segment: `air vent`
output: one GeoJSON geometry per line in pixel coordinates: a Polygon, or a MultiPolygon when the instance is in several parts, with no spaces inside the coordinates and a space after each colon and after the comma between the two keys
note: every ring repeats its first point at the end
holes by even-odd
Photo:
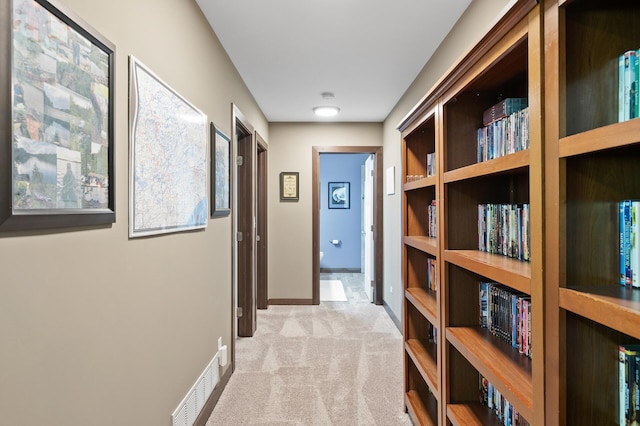
{"type": "Polygon", "coordinates": [[[203,407],[219,380],[219,353],[216,354],[176,409],[172,415],[173,426],[192,426],[194,423],[203,407]]]}

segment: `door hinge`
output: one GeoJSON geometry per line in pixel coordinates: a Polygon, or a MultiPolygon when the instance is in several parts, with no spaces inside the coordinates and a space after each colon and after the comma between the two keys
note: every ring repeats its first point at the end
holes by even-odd
{"type": "Polygon", "coordinates": [[[243,232],[237,232],[237,241],[239,242],[243,241],[243,232]]]}
{"type": "Polygon", "coordinates": [[[373,178],[374,176],[374,171],[372,170],[370,170],[370,174],[373,178]]]}
{"type": "Polygon", "coordinates": [[[374,232],[374,225],[371,225],[370,227],[370,231],[373,232],[374,232]]]}
{"type": "Polygon", "coordinates": [[[261,239],[260,235],[257,235],[256,237],[256,241],[259,242],[261,241],[261,239]]]}
{"type": "Polygon", "coordinates": [[[237,156],[236,162],[238,166],[243,166],[243,162],[244,162],[243,156],[237,156]]]}
{"type": "Polygon", "coordinates": [[[241,307],[237,307],[236,310],[236,317],[241,318],[243,315],[243,308],[241,307]]]}

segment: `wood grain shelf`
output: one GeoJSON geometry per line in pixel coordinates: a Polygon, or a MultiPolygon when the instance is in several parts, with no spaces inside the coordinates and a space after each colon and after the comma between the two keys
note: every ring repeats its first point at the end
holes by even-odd
{"type": "Polygon", "coordinates": [[[423,236],[404,236],[402,240],[404,244],[427,253],[433,256],[437,256],[438,249],[437,244],[437,239],[435,238],[423,236]]]}
{"type": "Polygon", "coordinates": [[[640,142],[640,118],[613,124],[565,137],[559,140],[559,157],[563,158],[588,153],[635,144],[640,142]]]}
{"type": "Polygon", "coordinates": [[[506,399],[527,419],[531,419],[533,415],[533,397],[531,360],[512,348],[507,342],[493,335],[488,331],[479,327],[447,327],[446,332],[446,338],[469,362],[472,366],[499,390],[506,399]]]}
{"type": "Polygon", "coordinates": [[[640,290],[619,285],[596,286],[569,288],[559,288],[559,303],[561,308],[579,315],[636,338],[640,339],[640,302],[640,290]]]}
{"type": "Polygon", "coordinates": [[[430,323],[437,327],[439,324],[438,317],[437,302],[435,293],[432,293],[420,288],[407,288],[405,291],[405,297],[430,323]]]}
{"type": "Polygon", "coordinates": [[[478,402],[469,402],[462,404],[458,403],[454,404],[449,404],[447,407],[447,415],[449,420],[453,426],[500,426],[502,424],[494,413],[487,407],[478,402]]]}
{"type": "Polygon", "coordinates": [[[437,176],[429,176],[415,181],[409,182],[403,184],[403,191],[409,191],[435,186],[437,182],[437,176]]]}
{"type": "MultiPolygon", "coordinates": [[[[420,372],[424,380],[427,384],[436,398],[438,400],[438,372],[436,360],[434,358],[430,353],[429,348],[425,347],[421,341],[416,339],[408,339],[405,343],[405,349],[417,368],[420,372]]],[[[429,344],[434,347],[432,353],[437,349],[434,344],[429,344]]]]}
{"type": "Polygon", "coordinates": [[[445,250],[444,255],[444,260],[473,272],[510,287],[526,294],[531,294],[531,264],[528,262],[521,261],[500,255],[487,253],[479,250],[445,250]]]}
{"type": "Polygon", "coordinates": [[[427,426],[432,426],[437,425],[432,420],[428,413],[427,408],[422,401],[422,400],[416,391],[410,391],[405,394],[405,403],[409,412],[409,414],[414,424],[414,425],[427,426]]]}
{"type": "Polygon", "coordinates": [[[529,150],[524,150],[505,156],[452,170],[444,173],[444,182],[449,183],[478,177],[502,174],[504,173],[523,170],[529,167],[530,157],[529,150]]]}

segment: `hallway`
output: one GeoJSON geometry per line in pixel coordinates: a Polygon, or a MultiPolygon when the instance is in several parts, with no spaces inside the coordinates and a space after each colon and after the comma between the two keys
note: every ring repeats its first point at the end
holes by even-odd
{"type": "Polygon", "coordinates": [[[270,306],[268,310],[258,310],[258,328],[253,338],[237,339],[236,369],[206,425],[230,425],[411,425],[408,415],[403,412],[402,336],[382,306],[377,306],[368,302],[362,287],[358,287],[358,274],[336,275],[326,276],[322,279],[342,279],[348,302],[323,302],[318,306],[270,306]]]}

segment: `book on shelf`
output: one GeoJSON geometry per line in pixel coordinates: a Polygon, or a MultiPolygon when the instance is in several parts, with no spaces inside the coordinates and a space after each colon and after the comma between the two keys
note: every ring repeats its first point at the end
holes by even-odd
{"type": "Polygon", "coordinates": [[[529,204],[478,204],[478,250],[494,254],[498,254],[524,261],[530,261],[530,233],[529,229],[530,211],[529,204]]]}
{"type": "Polygon", "coordinates": [[[483,406],[485,406],[495,415],[504,426],[529,426],[529,424],[503,395],[481,374],[479,374],[480,402],[483,406]]]}
{"type": "Polygon", "coordinates": [[[531,313],[531,298],[527,295],[513,290],[497,283],[487,282],[479,282],[479,323],[481,327],[485,328],[508,343],[521,354],[531,358],[531,333],[530,329],[531,313]]]}
{"type": "Polygon", "coordinates": [[[432,238],[436,238],[437,234],[437,209],[436,200],[432,200],[427,208],[428,223],[427,236],[432,238]]]}
{"type": "Polygon", "coordinates": [[[428,290],[433,291],[437,291],[438,287],[437,272],[437,262],[435,258],[427,258],[427,282],[428,290]]]}
{"type": "Polygon", "coordinates": [[[618,421],[620,425],[637,425],[640,420],[638,416],[640,412],[640,345],[620,345],[618,349],[619,375],[619,417],[618,421]]]}
{"type": "Polygon", "coordinates": [[[529,110],[528,107],[491,123],[477,130],[477,162],[481,162],[490,160],[518,152],[529,148],[529,110]]]}
{"type": "Polygon", "coordinates": [[[619,86],[618,95],[619,102],[618,107],[618,121],[621,122],[638,117],[638,98],[639,94],[638,87],[638,66],[638,54],[639,50],[629,50],[619,55],[619,71],[618,82],[619,86]]]}
{"type": "Polygon", "coordinates": [[[620,270],[620,284],[636,288],[640,287],[640,216],[640,201],[627,199],[619,202],[619,218],[620,270]]]}
{"type": "Polygon", "coordinates": [[[483,126],[487,126],[491,123],[506,117],[527,107],[528,105],[528,98],[506,98],[489,108],[483,112],[483,126]]]}
{"type": "Polygon", "coordinates": [[[435,176],[436,172],[436,161],[435,152],[433,153],[428,153],[427,156],[427,176],[435,176]]]}

